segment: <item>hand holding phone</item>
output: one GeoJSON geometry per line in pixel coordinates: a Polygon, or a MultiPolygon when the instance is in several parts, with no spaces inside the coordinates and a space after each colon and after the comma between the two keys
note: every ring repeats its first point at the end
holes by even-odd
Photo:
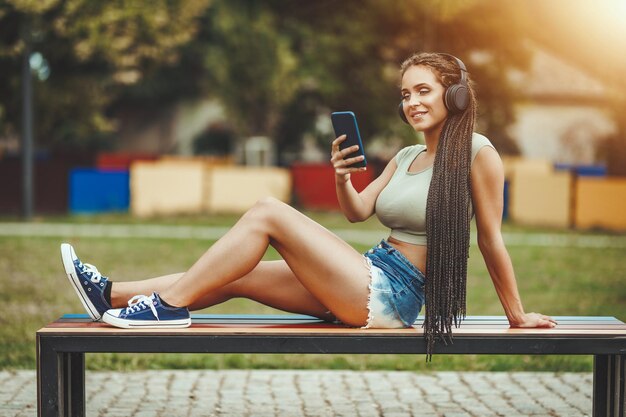
{"type": "Polygon", "coordinates": [[[359,131],[355,115],[350,111],[345,111],[343,112],[333,112],[331,115],[331,119],[336,137],[346,135],[346,139],[339,143],[339,149],[342,150],[357,146],[358,146],[358,149],[342,157],[343,160],[348,160],[358,158],[354,162],[346,166],[346,168],[364,168],[367,164],[359,131]]]}

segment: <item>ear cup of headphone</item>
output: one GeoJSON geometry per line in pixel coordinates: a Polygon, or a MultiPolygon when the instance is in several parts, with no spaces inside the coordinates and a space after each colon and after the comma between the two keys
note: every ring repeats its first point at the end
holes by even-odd
{"type": "Polygon", "coordinates": [[[400,102],[398,109],[398,113],[400,117],[405,123],[409,124],[409,123],[404,112],[404,103],[402,102],[400,102]]]}
{"type": "Polygon", "coordinates": [[[469,103],[469,94],[467,86],[463,83],[458,83],[450,86],[446,91],[444,98],[444,102],[446,107],[450,112],[455,113],[462,112],[468,107],[469,103]]]}

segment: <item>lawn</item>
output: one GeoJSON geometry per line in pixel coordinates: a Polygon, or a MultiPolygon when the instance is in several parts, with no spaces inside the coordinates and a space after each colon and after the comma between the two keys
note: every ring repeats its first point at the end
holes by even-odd
{"type": "MultiPolygon", "coordinates": [[[[116,280],[130,280],[184,271],[212,242],[198,239],[127,239],[60,236],[56,237],[0,237],[0,295],[4,301],[0,307],[0,369],[31,369],[35,367],[35,333],[38,328],[66,313],[82,313],[82,307],[65,278],[60,262],[59,245],[63,240],[73,243],[84,261],[95,264],[102,272],[116,280]]],[[[526,311],[536,311],[551,315],[608,315],[626,321],[626,261],[623,243],[617,247],[576,247],[510,246],[509,251],[515,267],[519,288],[526,311]]],[[[585,356],[507,356],[477,355],[473,356],[435,355],[432,363],[426,363],[421,355],[177,355],[90,354],[87,363],[90,369],[235,368],[316,368],[349,369],[446,370],[588,371],[592,370],[592,359],[585,356]]],[[[473,244],[469,264],[468,315],[503,315],[502,309],[477,247],[473,244]]],[[[142,221],[121,215],[84,218],[59,218],[38,220],[43,223],[52,222],[123,224],[128,223],[230,226],[235,218],[231,216],[188,217],[142,221]]],[[[209,313],[277,313],[270,308],[245,300],[232,300],[201,312],[209,313]]],[[[381,226],[371,221],[363,225],[350,225],[337,214],[309,213],[317,220],[331,229],[355,228],[365,230],[377,230],[381,226]]],[[[525,229],[518,226],[506,226],[505,231],[530,235],[546,231],[525,229]]],[[[277,254],[269,249],[266,259],[277,259],[277,254]]],[[[547,231],[553,233],[579,234],[571,231],[547,231]]],[[[354,244],[356,249],[364,251],[368,246],[354,244]]],[[[626,241],[625,236],[611,236],[622,242],[626,241]]]]}

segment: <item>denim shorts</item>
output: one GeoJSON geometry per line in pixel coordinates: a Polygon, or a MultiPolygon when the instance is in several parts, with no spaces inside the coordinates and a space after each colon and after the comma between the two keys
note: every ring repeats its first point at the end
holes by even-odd
{"type": "Polygon", "coordinates": [[[413,325],[425,301],[424,289],[425,275],[417,268],[400,252],[383,239],[379,244],[367,251],[364,256],[370,269],[371,282],[369,287],[370,291],[368,303],[368,319],[365,328],[398,328],[409,327],[413,325]]]}

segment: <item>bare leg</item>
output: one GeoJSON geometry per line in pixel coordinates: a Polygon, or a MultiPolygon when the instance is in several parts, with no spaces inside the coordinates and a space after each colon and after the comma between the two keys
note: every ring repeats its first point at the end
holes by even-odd
{"type": "MultiPolygon", "coordinates": [[[[297,279],[285,261],[264,261],[259,263],[252,272],[229,284],[207,294],[188,307],[192,310],[198,310],[224,302],[232,298],[245,297],[277,309],[295,313],[312,315],[327,320],[334,320],[334,315],[311,294],[297,279]]],[[[111,296],[112,306],[116,308],[125,307],[129,299],[136,294],[149,294],[153,292],[161,293],[184,274],[178,273],[140,281],[124,282],[116,281],[112,288],[111,296]]]]}
{"type": "MultiPolygon", "coordinates": [[[[261,201],[245,214],[235,226],[217,242],[185,273],[168,288],[159,293],[171,305],[192,306],[207,295],[247,275],[257,267],[269,244],[275,247],[300,283],[316,299],[346,324],[365,325],[368,316],[367,307],[369,272],[362,255],[329,231],[289,206],[274,199],[269,198],[261,201]]],[[[250,298],[255,298],[255,294],[251,294],[250,298]]]]}
{"type": "Polygon", "coordinates": [[[111,288],[111,304],[113,308],[122,308],[127,306],[128,301],[135,295],[140,294],[149,295],[153,292],[161,293],[183,275],[183,273],[177,273],[148,279],[134,281],[112,281],[113,284],[111,288]]]}
{"type": "MultiPolygon", "coordinates": [[[[312,315],[327,320],[334,320],[335,316],[315,297],[301,284],[284,260],[279,261],[261,262],[253,271],[242,278],[224,287],[229,291],[232,297],[244,297],[281,310],[295,313],[312,315]]],[[[209,294],[208,301],[212,301],[212,294],[209,294]]],[[[206,298],[201,298],[198,302],[203,302],[206,298]]]]}

